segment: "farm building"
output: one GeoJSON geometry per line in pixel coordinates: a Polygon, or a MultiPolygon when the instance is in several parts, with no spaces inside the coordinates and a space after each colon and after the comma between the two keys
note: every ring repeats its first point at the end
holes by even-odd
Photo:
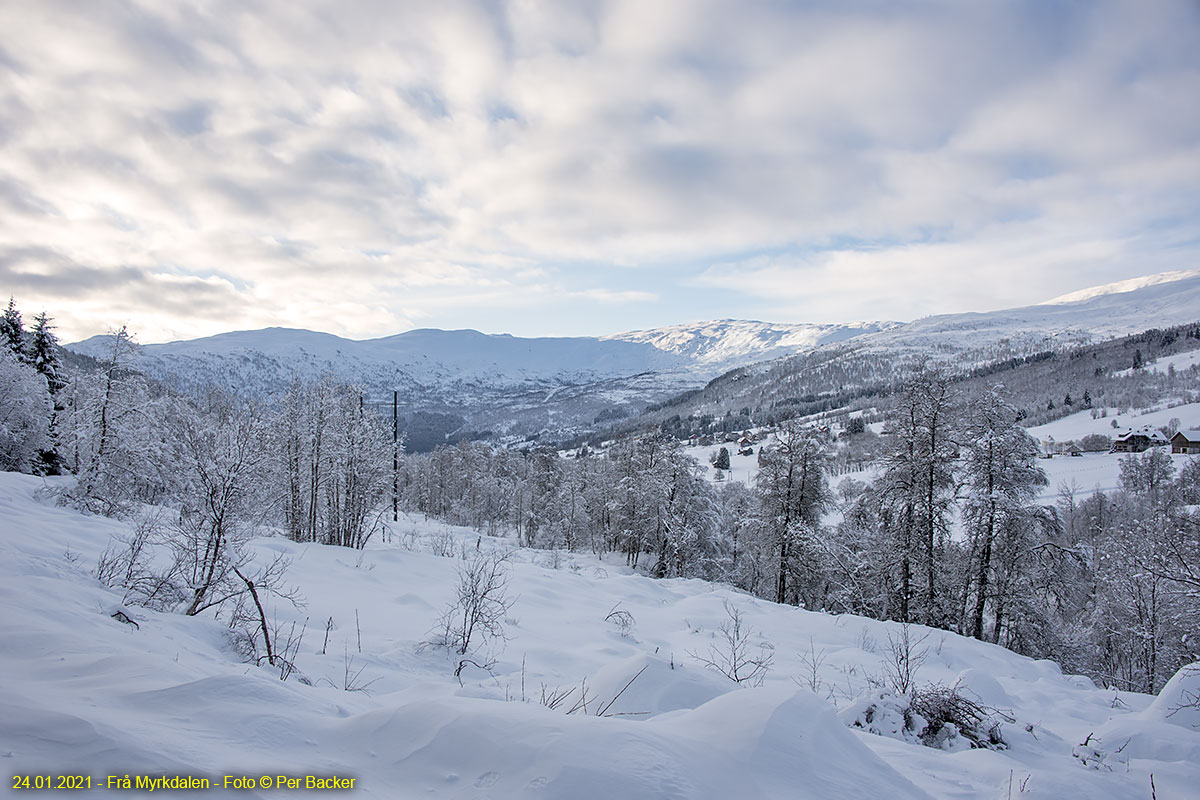
{"type": "Polygon", "coordinates": [[[1147,425],[1124,432],[1116,437],[1113,444],[1112,452],[1142,452],[1153,446],[1163,446],[1169,443],[1160,431],[1147,425]]]}
{"type": "Polygon", "coordinates": [[[1181,454],[1200,454],[1200,431],[1190,431],[1188,432],[1178,431],[1170,441],[1172,448],[1172,453],[1181,454]]]}

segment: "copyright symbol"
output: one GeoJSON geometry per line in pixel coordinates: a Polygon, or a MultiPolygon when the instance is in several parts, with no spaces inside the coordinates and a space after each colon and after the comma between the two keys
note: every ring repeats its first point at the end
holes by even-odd
{"type": "Polygon", "coordinates": [[[263,775],[260,779],[259,783],[262,788],[271,788],[272,784],[272,777],[268,775],[263,775]]]}

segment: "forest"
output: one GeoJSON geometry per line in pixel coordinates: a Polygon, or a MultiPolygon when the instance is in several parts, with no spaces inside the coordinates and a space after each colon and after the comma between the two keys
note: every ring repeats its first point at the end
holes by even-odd
{"type": "Polygon", "coordinates": [[[1053,506],[1035,502],[1047,482],[1037,444],[1022,426],[1030,404],[984,371],[956,375],[930,362],[912,365],[891,383],[879,435],[861,425],[839,428],[777,412],[759,453],[754,483],[708,482],[669,426],[578,450],[510,449],[468,440],[419,455],[405,453],[399,429],[365,403],[363,389],[330,378],[305,385],[297,381],[266,401],[212,389],[185,396],[148,380],[129,366],[135,344],[125,328],[115,332],[108,355],[68,369],[44,312],[27,331],[12,301],[2,320],[5,345],[0,351],[0,459],[5,470],[76,476],[58,501],[95,514],[135,519],[134,533],[111,548],[95,569],[97,578],[126,590],[126,602],[193,615],[212,609],[243,634],[246,652],[275,658],[260,595],[297,596],[285,581],[286,562],[252,565],[244,547],[249,537],[272,531],[298,541],[360,549],[405,511],[466,527],[531,548],[619,556],[632,568],[659,578],[696,578],[725,583],[767,600],[814,610],[923,624],[993,642],[1119,688],[1154,693],[1182,666],[1200,659],[1193,625],[1200,611],[1200,459],[1177,464],[1159,448],[1123,457],[1119,492],[1082,496],[1066,488],[1053,506]]]}

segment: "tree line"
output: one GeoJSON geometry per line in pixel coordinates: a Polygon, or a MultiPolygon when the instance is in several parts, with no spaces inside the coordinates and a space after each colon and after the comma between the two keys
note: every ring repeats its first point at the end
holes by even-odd
{"type": "Polygon", "coordinates": [[[1082,497],[1068,488],[1054,505],[1037,502],[1047,485],[1038,445],[1018,423],[1019,412],[1000,385],[966,396],[946,375],[926,366],[904,380],[887,417],[874,469],[831,488],[830,473],[839,451],[856,445],[794,419],[781,422],[760,452],[754,485],[709,482],[679,441],[660,432],[615,442],[603,453],[571,458],[552,451],[513,451],[469,441],[403,460],[400,481],[405,508],[492,535],[513,536],[524,546],[619,554],[627,564],[658,577],[692,577],[725,582],[767,599],[824,611],[919,623],[990,641],[1128,690],[1155,691],[1181,666],[1200,658],[1200,646],[1187,626],[1200,616],[1200,461],[1192,460],[1176,475],[1171,457],[1157,450],[1123,459],[1120,492],[1082,497]]]}
{"type": "Polygon", "coordinates": [[[7,346],[0,347],[0,458],[4,469],[44,474],[69,473],[75,480],[58,484],[59,501],[85,512],[130,519],[130,533],[111,545],[96,568],[97,578],[125,590],[125,602],[194,615],[209,611],[226,619],[252,653],[264,648],[273,666],[276,660],[260,598],[267,594],[293,600],[296,594],[282,583],[286,562],[255,563],[247,546],[254,534],[281,531],[294,540],[360,548],[382,529],[394,487],[395,465],[400,445],[382,419],[364,406],[362,389],[328,379],[309,384],[296,382],[269,404],[213,388],[186,396],[149,380],[135,368],[136,345],[124,326],[107,337],[104,353],[74,369],[65,369],[49,318],[41,313],[32,332],[25,331],[12,300],[0,331],[7,346]]]}
{"type": "Polygon", "coordinates": [[[246,545],[255,532],[277,530],[294,540],[360,548],[381,532],[394,505],[532,547],[618,555],[631,567],[657,577],[720,580],[766,599],[817,610],[920,623],[997,643],[1129,690],[1155,691],[1182,665],[1200,658],[1193,628],[1200,605],[1200,461],[1176,462],[1157,449],[1122,460],[1120,491],[1083,497],[1068,487],[1054,506],[1036,502],[1046,486],[1036,444],[1019,424],[1020,413],[1001,386],[967,390],[934,368],[918,367],[898,386],[881,437],[859,427],[840,438],[795,418],[779,422],[760,451],[754,484],[709,481],[678,439],[663,432],[621,439],[580,458],[550,450],[520,451],[469,441],[402,458],[396,432],[365,403],[362,389],[328,379],[309,384],[294,382],[268,404],[212,389],[187,397],[149,381],[134,368],[136,345],[123,327],[108,338],[107,351],[84,368],[65,370],[46,314],[27,332],[11,300],[0,334],[0,454],[5,470],[72,473],[60,500],[90,513],[140,518],[131,535],[97,569],[104,579],[125,587],[130,601],[196,614],[210,609],[242,623],[258,614],[263,641],[269,638],[257,592],[286,594],[280,561],[253,569],[246,545]],[[875,467],[832,485],[831,475],[850,453],[870,452],[875,467]]]}

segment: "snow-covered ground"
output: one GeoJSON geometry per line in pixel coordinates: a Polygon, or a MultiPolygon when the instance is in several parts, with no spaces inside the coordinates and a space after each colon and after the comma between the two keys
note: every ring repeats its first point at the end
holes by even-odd
{"type": "MultiPolygon", "coordinates": [[[[1153,427],[1166,426],[1171,419],[1178,419],[1183,430],[1200,427],[1200,404],[1194,403],[1121,414],[1110,408],[1107,417],[1093,418],[1091,410],[1082,411],[1044,425],[1031,428],[1027,431],[1040,442],[1052,440],[1056,442],[1077,441],[1088,434],[1100,434],[1112,437],[1133,427],[1148,425],[1153,427]],[[1117,421],[1119,428],[1112,428],[1113,419],[1117,421]]],[[[1085,453],[1081,458],[1061,455],[1039,461],[1039,465],[1045,470],[1049,483],[1039,496],[1038,503],[1054,503],[1063,488],[1074,489],[1078,496],[1085,496],[1095,491],[1113,491],[1119,487],[1120,463],[1124,455],[1113,453],[1085,453]]],[[[1178,471],[1191,456],[1171,455],[1178,471]]]]}
{"type": "MultiPolygon", "coordinates": [[[[1193,350],[1159,358],[1143,367],[1143,369],[1160,374],[1168,374],[1173,366],[1176,374],[1200,365],[1200,350],[1193,350]]],[[[1125,369],[1113,374],[1118,377],[1127,377],[1133,373],[1133,368],[1125,369]]]]}
{"type": "MultiPolygon", "coordinates": [[[[91,577],[98,556],[122,524],[57,508],[45,497],[42,479],[0,473],[0,599],[0,752],[10,774],[80,774],[102,783],[110,775],[204,775],[219,781],[225,776],[354,776],[354,793],[373,797],[550,798],[1051,798],[1149,798],[1152,772],[1159,798],[1189,797],[1200,782],[1200,733],[1164,699],[1113,691],[989,644],[917,627],[927,658],[917,680],[960,685],[1016,721],[1002,726],[1010,749],[940,751],[850,728],[845,722],[882,674],[893,624],[779,606],[700,581],[651,579],[631,574],[619,562],[525,550],[513,554],[506,646],[491,675],[468,669],[461,687],[444,652],[419,646],[453,593],[459,557],[432,555],[434,541],[454,541],[467,551],[506,547],[506,542],[412,518],[362,552],[269,538],[254,541],[260,559],[281,552],[293,561],[288,577],[308,600],[304,609],[272,609],[284,628],[307,625],[295,662],[313,686],[240,662],[227,644],[222,622],[128,608],[139,629],[111,618],[122,597],[91,577]],[[731,603],[775,659],[762,687],[739,687],[694,659],[715,644],[731,603]],[[544,692],[584,687],[592,702],[573,715],[540,704],[544,692]],[[1084,740],[1108,755],[1093,769],[1072,754],[1084,740]],[[633,623],[625,632],[606,619],[615,608],[630,613],[633,623]],[[347,674],[356,682],[371,692],[345,691],[347,674]]],[[[266,797],[279,789],[216,790],[209,796],[266,797]]]]}
{"type": "Polygon", "coordinates": [[[1111,438],[1129,429],[1148,425],[1156,427],[1167,425],[1171,419],[1179,419],[1181,431],[1200,428],[1200,402],[1171,406],[1160,406],[1123,413],[1111,408],[1105,410],[1107,416],[1093,418],[1091,410],[1080,411],[1047,424],[1027,429],[1029,433],[1041,443],[1051,437],[1057,442],[1076,441],[1089,434],[1101,434],[1111,438]]]}
{"type": "MultiPolygon", "coordinates": [[[[1046,472],[1048,484],[1039,494],[1037,502],[1043,504],[1053,504],[1058,500],[1063,489],[1073,490],[1078,501],[1097,491],[1106,492],[1116,491],[1120,484],[1120,464],[1127,454],[1085,453],[1081,457],[1057,456],[1051,459],[1042,459],[1037,462],[1046,472]]],[[[1171,456],[1177,474],[1191,456],[1175,454],[1171,456]]]]}
{"type": "Polygon", "coordinates": [[[720,480],[738,482],[752,487],[758,471],[758,453],[761,443],[753,445],[754,455],[738,455],[738,444],[721,442],[711,446],[683,447],[684,454],[696,459],[703,469],[703,477],[711,482],[717,482],[717,471],[711,462],[712,457],[723,447],[728,448],[730,455],[730,470],[721,470],[722,476],[720,480]]]}
{"type": "Polygon", "coordinates": [[[1190,369],[1200,364],[1200,350],[1193,350],[1159,358],[1144,368],[1157,373],[1167,374],[1173,366],[1176,373],[1190,369]]]}

